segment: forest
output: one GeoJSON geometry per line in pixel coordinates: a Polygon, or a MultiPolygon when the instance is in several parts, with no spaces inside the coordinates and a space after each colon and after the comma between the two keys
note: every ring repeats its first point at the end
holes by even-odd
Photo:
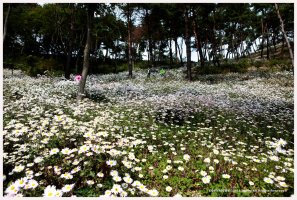
{"type": "Polygon", "coordinates": [[[3,3],[3,168],[1,172],[3,189],[0,193],[7,197],[222,197],[291,197],[294,192],[294,3],[3,3]]]}
{"type": "MultiPolygon", "coordinates": [[[[293,31],[294,17],[293,4],[278,4],[279,17],[276,11],[276,5],[272,4],[146,4],[70,4],[4,4],[4,64],[13,65],[24,68],[31,75],[41,74],[45,71],[60,71],[68,80],[71,73],[81,74],[84,58],[84,50],[88,39],[89,45],[89,54],[90,72],[103,74],[120,72],[127,69],[132,77],[132,68],[147,68],[159,66],[165,66],[172,68],[187,65],[188,77],[192,78],[191,67],[195,71],[203,73],[213,73],[222,69],[226,69],[237,72],[245,69],[237,69],[233,61],[237,62],[241,58],[250,58],[253,52],[260,52],[260,58],[275,59],[276,46],[280,44],[287,47],[287,42],[291,44],[289,50],[293,48],[294,29],[293,31]],[[196,52],[196,61],[191,60],[192,52],[196,52]],[[281,16],[282,23],[281,25],[279,16],[281,16]],[[86,30],[91,29],[89,34],[86,30]]],[[[287,54],[293,60],[292,52],[287,54]]]]}

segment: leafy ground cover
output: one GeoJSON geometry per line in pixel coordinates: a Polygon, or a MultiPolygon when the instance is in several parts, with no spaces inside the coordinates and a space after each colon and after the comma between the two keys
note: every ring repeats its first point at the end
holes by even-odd
{"type": "Polygon", "coordinates": [[[87,82],[87,98],[78,104],[75,98],[78,87],[75,81],[64,80],[60,77],[52,78],[43,76],[36,78],[28,77],[20,71],[15,71],[13,77],[9,71],[4,70],[4,129],[3,133],[4,157],[4,193],[8,196],[181,196],[291,196],[294,190],[293,95],[293,72],[262,73],[254,72],[244,74],[210,75],[198,77],[198,81],[190,82],[183,80],[181,69],[167,70],[165,77],[153,76],[147,80],[145,71],[134,72],[135,79],[128,79],[125,73],[98,76],[94,75],[89,76],[87,82]]]}

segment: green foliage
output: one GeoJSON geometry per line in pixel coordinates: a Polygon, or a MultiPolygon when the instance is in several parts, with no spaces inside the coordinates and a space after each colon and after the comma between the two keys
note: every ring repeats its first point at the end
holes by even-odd
{"type": "Polygon", "coordinates": [[[263,64],[264,63],[259,60],[255,60],[257,61],[253,62],[253,65],[258,69],[263,65],[263,64]]]}
{"type": "Polygon", "coordinates": [[[268,64],[269,68],[274,68],[280,70],[293,70],[293,68],[290,62],[289,61],[289,60],[274,59],[270,59],[272,60],[269,60],[267,64],[268,64]]]}
{"type": "Polygon", "coordinates": [[[75,195],[78,197],[94,197],[98,196],[95,191],[94,188],[90,187],[86,187],[81,189],[80,189],[76,191],[75,190],[75,195]]]}
{"type": "Polygon", "coordinates": [[[134,65],[134,69],[145,69],[149,68],[148,62],[146,61],[137,61],[139,62],[135,62],[134,65]]]}
{"type": "Polygon", "coordinates": [[[47,74],[56,75],[60,75],[61,73],[62,72],[58,70],[62,68],[62,65],[56,60],[52,58],[47,59],[45,58],[29,55],[23,60],[25,60],[24,64],[19,64],[18,67],[25,71],[29,76],[33,76],[34,77],[38,75],[38,74],[43,75],[47,70],[47,74]]]}
{"type": "Polygon", "coordinates": [[[166,71],[163,69],[161,69],[159,73],[161,76],[165,75],[166,71]]]}
{"type": "Polygon", "coordinates": [[[86,97],[93,100],[94,101],[98,103],[102,102],[106,102],[105,103],[109,101],[105,95],[99,92],[95,91],[87,91],[86,93],[86,97]]]}
{"type": "Polygon", "coordinates": [[[206,65],[206,66],[202,68],[198,68],[197,73],[201,75],[210,74],[223,74],[233,72],[238,73],[242,73],[247,72],[248,68],[250,65],[249,61],[246,59],[242,59],[237,62],[228,62],[222,63],[221,62],[220,67],[212,65],[206,65]]]}

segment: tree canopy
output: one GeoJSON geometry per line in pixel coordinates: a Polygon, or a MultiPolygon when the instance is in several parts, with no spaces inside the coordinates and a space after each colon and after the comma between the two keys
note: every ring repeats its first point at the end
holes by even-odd
{"type": "Polygon", "coordinates": [[[16,60],[24,60],[35,66],[30,68],[35,73],[45,70],[58,70],[63,71],[65,78],[69,79],[71,73],[81,74],[83,63],[83,53],[87,38],[87,7],[91,5],[94,11],[90,36],[90,73],[101,73],[116,72],[122,70],[128,70],[131,78],[134,64],[140,67],[149,67],[166,65],[170,67],[183,66],[187,58],[188,73],[191,73],[190,69],[193,62],[191,54],[197,51],[197,65],[203,67],[208,63],[217,67],[225,60],[247,57],[253,52],[260,51],[262,58],[269,59],[277,44],[285,42],[285,33],[289,42],[293,42],[294,34],[294,7],[292,3],[278,4],[280,15],[284,24],[281,24],[274,4],[268,3],[238,3],[234,4],[220,3],[179,4],[157,3],[152,4],[144,3],[87,4],[73,3],[46,4],[42,5],[29,3],[21,4],[9,4],[4,4],[3,20],[5,18],[4,29],[4,62],[12,62],[16,60]],[[283,25],[285,32],[281,30],[283,25]],[[187,53],[183,54],[185,48],[187,53]]]}

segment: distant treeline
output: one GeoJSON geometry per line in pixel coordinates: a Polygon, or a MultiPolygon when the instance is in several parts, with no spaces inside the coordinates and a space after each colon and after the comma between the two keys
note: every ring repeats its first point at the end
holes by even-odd
{"type": "Polygon", "coordinates": [[[3,15],[4,21],[4,66],[23,68],[33,75],[46,70],[63,72],[65,78],[69,78],[71,73],[80,73],[86,63],[86,57],[89,62],[89,73],[111,73],[128,70],[131,77],[133,68],[147,68],[165,65],[170,68],[187,65],[187,77],[191,79],[192,70],[191,52],[197,52],[198,61],[197,65],[202,68],[210,66],[219,68],[231,59],[249,58],[253,52],[258,52],[262,58],[271,59],[272,52],[276,52],[277,44],[287,45],[294,39],[294,4],[250,3],[231,4],[221,3],[174,4],[160,3],[150,4],[146,3],[88,4],[63,3],[59,4],[46,4],[42,5],[29,3],[19,4],[11,4],[5,3],[3,15]],[[186,47],[186,55],[182,55],[184,43],[186,47]],[[145,53],[148,60],[142,60],[145,53]],[[260,41],[260,44],[256,45],[256,40],[260,41]]]}

